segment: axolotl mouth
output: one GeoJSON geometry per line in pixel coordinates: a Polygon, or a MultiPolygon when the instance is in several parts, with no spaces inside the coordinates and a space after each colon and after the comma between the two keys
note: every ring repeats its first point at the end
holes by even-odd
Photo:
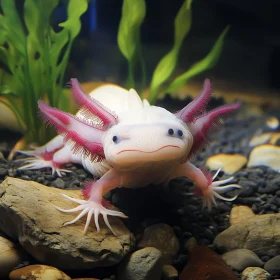
{"type": "Polygon", "coordinates": [[[160,148],[153,151],[145,151],[134,149],[128,150],[130,149],[126,150],[123,150],[117,153],[118,154],[120,154],[124,152],[134,152],[149,153],[154,153],[159,151],[165,148],[170,147],[175,148],[179,148],[180,150],[180,147],[179,146],[171,145],[165,145],[167,146],[160,147],[160,148]]]}

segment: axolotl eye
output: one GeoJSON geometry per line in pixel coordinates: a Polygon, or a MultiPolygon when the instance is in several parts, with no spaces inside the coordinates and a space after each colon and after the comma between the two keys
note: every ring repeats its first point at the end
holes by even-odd
{"type": "Polygon", "coordinates": [[[178,130],[177,133],[178,136],[181,137],[183,136],[183,131],[182,130],[178,130]]]}
{"type": "Polygon", "coordinates": [[[171,135],[173,135],[174,134],[174,130],[171,128],[168,129],[168,134],[171,135]]]}
{"type": "Polygon", "coordinates": [[[116,143],[118,142],[119,138],[117,136],[113,136],[112,139],[113,142],[116,143]]]}

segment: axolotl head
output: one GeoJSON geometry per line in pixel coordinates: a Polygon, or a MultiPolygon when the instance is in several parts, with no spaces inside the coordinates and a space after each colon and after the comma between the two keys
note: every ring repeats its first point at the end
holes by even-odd
{"type": "Polygon", "coordinates": [[[105,157],[113,167],[122,169],[133,168],[143,165],[166,161],[180,162],[189,152],[193,144],[193,137],[187,125],[173,114],[163,108],[154,106],[148,106],[138,110],[123,112],[118,115],[118,123],[108,129],[103,139],[103,144],[105,157]]]}

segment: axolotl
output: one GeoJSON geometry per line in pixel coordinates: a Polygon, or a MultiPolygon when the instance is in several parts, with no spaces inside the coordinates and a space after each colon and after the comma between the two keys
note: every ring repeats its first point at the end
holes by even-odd
{"type": "Polygon", "coordinates": [[[46,167],[52,168],[52,172],[61,176],[63,171],[67,172],[63,165],[71,162],[83,165],[85,169],[101,179],[91,181],[83,191],[85,200],[72,198],[66,195],[64,197],[78,204],[74,209],[64,209],[56,207],[59,211],[72,213],[81,211],[77,217],[65,224],[73,224],[87,214],[84,233],[87,232],[92,216],[98,232],[100,228],[98,218],[100,213],[109,229],[115,234],[108,220],[108,215],[126,218],[126,214],[106,208],[103,202],[103,195],[117,187],[136,188],[146,186],[150,184],[167,184],[174,178],[186,176],[195,182],[195,192],[203,198],[203,205],[210,208],[212,204],[216,204],[215,198],[231,201],[237,197],[226,198],[220,194],[235,188],[241,188],[236,184],[223,185],[231,181],[233,177],[224,180],[214,181],[218,173],[213,176],[195,167],[190,161],[195,154],[199,152],[208,141],[208,135],[213,125],[217,125],[219,121],[225,114],[235,110],[239,107],[239,103],[221,106],[207,113],[206,107],[211,97],[211,85],[209,79],[205,80],[202,92],[191,102],[180,111],[172,113],[162,107],[151,106],[147,100],[142,100],[134,89],[126,90],[122,88],[110,85],[105,85],[98,88],[89,95],[83,92],[78,80],[73,78],[70,82],[74,96],[80,106],[80,110],[75,116],[51,107],[41,100],[38,101],[40,113],[46,123],[55,127],[59,135],[45,145],[34,150],[22,153],[32,156],[21,169],[38,169],[46,167]]]}

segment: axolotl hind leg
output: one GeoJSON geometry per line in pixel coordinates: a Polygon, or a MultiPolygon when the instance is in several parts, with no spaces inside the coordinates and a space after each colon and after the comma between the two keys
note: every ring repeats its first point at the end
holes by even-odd
{"type": "Polygon", "coordinates": [[[60,134],[43,146],[39,147],[34,150],[28,151],[17,151],[23,154],[30,156],[29,158],[25,159],[26,164],[17,169],[22,170],[33,169],[31,170],[46,168],[52,168],[52,174],[57,173],[58,176],[62,176],[61,172],[72,172],[69,170],[61,168],[64,164],[72,162],[75,163],[81,163],[80,157],[72,153],[70,145],[65,145],[64,138],[60,134]]]}

